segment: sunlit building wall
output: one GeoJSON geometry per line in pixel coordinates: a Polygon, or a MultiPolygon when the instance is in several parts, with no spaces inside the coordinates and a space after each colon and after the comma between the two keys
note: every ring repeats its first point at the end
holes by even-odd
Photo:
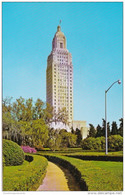
{"type": "Polygon", "coordinates": [[[47,65],[46,76],[47,80],[46,84],[47,84],[46,88],[47,92],[47,96],[46,98],[48,103],[53,106],[54,109],[56,113],[57,113],[59,109],[61,109],[65,107],[68,115],[68,122],[71,123],[72,123],[73,119],[73,69],[72,58],[71,53],[67,50],[66,45],[66,40],[65,36],[63,32],[61,32],[61,28],[59,25],[57,28],[57,32],[56,32],[52,42],[52,50],[47,60],[47,65]]]}

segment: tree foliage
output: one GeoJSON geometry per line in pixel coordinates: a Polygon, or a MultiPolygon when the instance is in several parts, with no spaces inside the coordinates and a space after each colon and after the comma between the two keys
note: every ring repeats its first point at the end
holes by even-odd
{"type": "Polygon", "coordinates": [[[52,118],[52,114],[50,117],[50,107],[47,105],[46,107],[45,104],[39,99],[37,99],[35,103],[33,102],[32,98],[26,99],[25,101],[25,99],[21,97],[15,100],[12,104],[9,98],[7,101],[7,99],[3,100],[3,105],[2,103],[3,111],[3,138],[9,139],[14,141],[18,143],[20,145],[28,145],[37,147],[37,146],[41,147],[47,142],[48,138],[48,124],[47,122],[48,118],[52,118]],[[48,108],[48,106],[49,107],[49,111],[48,108]]]}
{"type": "Polygon", "coordinates": [[[93,125],[91,124],[89,124],[90,128],[89,129],[89,133],[88,137],[95,137],[96,135],[96,131],[93,125]]]}
{"type": "Polygon", "coordinates": [[[118,131],[118,134],[122,136],[123,138],[123,118],[121,118],[120,120],[119,118],[120,124],[118,131]]]}
{"type": "Polygon", "coordinates": [[[112,123],[111,135],[117,135],[118,133],[117,123],[114,121],[112,123]]]}
{"type": "MultiPolygon", "coordinates": [[[[101,137],[93,138],[95,137],[90,137],[88,138],[87,138],[83,140],[82,141],[82,148],[85,150],[105,150],[105,137],[101,137]]],[[[108,140],[108,144],[109,150],[116,151],[124,150],[123,149],[123,137],[119,135],[113,135],[109,136],[108,140]]]]}
{"type": "Polygon", "coordinates": [[[39,149],[41,149],[45,146],[49,146],[53,150],[62,148],[74,146],[76,143],[76,138],[77,136],[64,130],[59,131],[59,130],[50,129],[48,125],[52,122],[60,122],[60,121],[67,125],[68,121],[68,117],[67,112],[65,108],[59,109],[57,113],[55,113],[53,107],[47,103],[44,103],[42,100],[38,99],[34,103],[32,98],[26,99],[25,99],[21,97],[15,100],[12,104],[11,102],[12,98],[7,98],[3,100],[3,105],[2,103],[3,111],[3,138],[12,140],[12,141],[16,142],[20,145],[27,145],[35,147],[39,149]]]}
{"type": "Polygon", "coordinates": [[[99,124],[96,129],[96,136],[94,137],[101,137],[102,135],[102,128],[99,124]]]}
{"type": "Polygon", "coordinates": [[[82,138],[81,129],[80,131],[77,127],[76,130],[74,133],[77,137],[76,141],[76,145],[79,146],[81,145],[82,138]]]}
{"type": "Polygon", "coordinates": [[[118,151],[123,150],[123,137],[119,135],[111,135],[108,140],[109,149],[112,150],[118,151]]]}

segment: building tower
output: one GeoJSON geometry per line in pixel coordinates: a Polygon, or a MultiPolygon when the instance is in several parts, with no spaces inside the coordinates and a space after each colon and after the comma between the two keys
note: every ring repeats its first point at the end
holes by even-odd
{"type": "Polygon", "coordinates": [[[57,28],[57,32],[56,32],[52,42],[52,50],[49,56],[48,57],[47,61],[46,80],[46,91],[47,91],[46,95],[47,101],[54,109],[56,113],[61,109],[65,107],[67,111],[68,117],[68,121],[71,125],[73,121],[73,71],[72,58],[71,53],[67,50],[66,45],[66,38],[63,32],[61,32],[61,28],[59,25],[57,28]]]}

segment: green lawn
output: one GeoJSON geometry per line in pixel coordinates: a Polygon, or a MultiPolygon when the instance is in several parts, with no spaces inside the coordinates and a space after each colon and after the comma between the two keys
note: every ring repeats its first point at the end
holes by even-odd
{"type": "Polygon", "coordinates": [[[123,188],[123,163],[121,162],[114,162],[96,161],[83,161],[83,160],[66,157],[60,157],[63,158],[68,161],[72,164],[81,172],[82,177],[85,181],[88,187],[88,190],[91,191],[121,191],[123,188]]]}
{"type": "MultiPolygon", "coordinates": [[[[44,159],[46,158],[39,156],[42,155],[49,155],[53,156],[53,155],[68,161],[78,169],[81,173],[82,177],[86,183],[89,191],[121,191],[123,188],[123,163],[121,162],[92,161],[82,160],[75,158],[67,157],[65,156],[66,154],[71,155],[104,155],[106,154],[103,152],[97,152],[81,151],[81,148],[75,148],[71,149],[71,148],[65,151],[58,151],[54,152],[50,151],[44,151],[38,152],[39,155],[34,155],[33,154],[34,160],[30,163],[26,161],[21,165],[17,166],[5,166],[3,170],[3,190],[6,191],[34,191],[38,188],[44,177],[46,168],[47,166],[47,159],[44,159]]],[[[107,155],[116,156],[121,156],[123,155],[122,151],[118,152],[111,152],[107,155]]]]}
{"type": "Polygon", "coordinates": [[[103,161],[86,161],[74,158],[64,156],[54,155],[54,154],[51,156],[55,156],[57,157],[65,160],[69,162],[77,168],[81,173],[82,180],[83,178],[86,183],[89,191],[122,191],[123,189],[123,163],[121,162],[113,162],[107,161],[109,162],[103,161]]]}
{"type": "Polygon", "coordinates": [[[32,191],[37,189],[42,181],[42,180],[44,177],[47,165],[47,159],[43,157],[35,155],[33,155],[34,159],[33,161],[29,163],[30,162],[24,161],[25,162],[21,165],[17,166],[5,166],[3,169],[3,191],[27,191],[32,190],[32,191]]]}

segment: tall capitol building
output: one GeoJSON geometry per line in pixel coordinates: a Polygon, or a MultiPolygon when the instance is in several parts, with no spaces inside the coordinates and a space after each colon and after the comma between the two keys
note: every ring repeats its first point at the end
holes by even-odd
{"type": "Polygon", "coordinates": [[[70,54],[66,47],[66,40],[65,36],[63,32],[61,32],[61,28],[59,25],[57,28],[57,32],[56,32],[52,42],[52,49],[51,53],[48,57],[47,64],[47,70],[46,74],[47,78],[47,102],[53,106],[55,110],[55,112],[58,112],[58,110],[63,108],[65,107],[67,111],[69,123],[73,121],[73,69],[71,53],[70,54]]]}
{"type": "MultiPolygon", "coordinates": [[[[59,25],[57,28],[57,32],[56,32],[52,42],[52,50],[47,60],[46,80],[46,100],[54,109],[57,114],[60,109],[61,109],[65,107],[67,111],[68,117],[69,126],[67,128],[68,132],[73,125],[76,129],[78,125],[81,129],[81,127],[80,123],[85,126],[86,126],[86,121],[73,121],[73,69],[72,58],[71,53],[67,50],[66,45],[66,38],[63,32],[61,32],[61,28],[59,25]]],[[[62,124],[62,126],[58,125],[54,128],[65,128],[62,124]]]]}

